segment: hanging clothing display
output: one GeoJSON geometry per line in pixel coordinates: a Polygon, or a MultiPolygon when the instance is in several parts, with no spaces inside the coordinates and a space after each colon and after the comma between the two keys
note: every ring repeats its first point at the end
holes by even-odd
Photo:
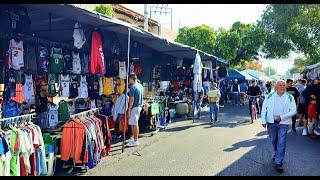
{"type": "Polygon", "coordinates": [[[34,44],[30,43],[25,43],[25,51],[24,56],[25,54],[24,61],[24,67],[27,72],[37,73],[37,61],[36,50],[36,46],[34,44]]]}
{"type": "Polygon", "coordinates": [[[63,59],[62,48],[60,48],[52,47],[51,51],[50,60],[50,65],[49,63],[50,67],[51,73],[58,74],[58,73],[62,73],[63,71],[64,66],[63,59]]]}
{"type": "Polygon", "coordinates": [[[113,94],[114,92],[114,81],[112,77],[110,78],[103,77],[102,79],[103,81],[103,87],[102,85],[103,89],[103,94],[107,96],[113,94]]]}
{"type": "Polygon", "coordinates": [[[98,77],[94,75],[92,75],[88,77],[88,91],[89,89],[88,94],[89,98],[93,100],[96,99],[100,98],[99,97],[99,92],[100,88],[98,77]]]}
{"type": "Polygon", "coordinates": [[[81,49],[84,44],[85,44],[86,40],[86,38],[83,30],[80,23],[78,22],[76,22],[74,26],[73,36],[74,42],[74,47],[79,48],[77,49],[81,49]]]}
{"type": "Polygon", "coordinates": [[[11,99],[20,104],[21,104],[25,101],[25,97],[23,91],[23,85],[21,83],[17,83],[16,86],[16,90],[15,97],[14,95],[11,99]]]}
{"type": "Polygon", "coordinates": [[[6,101],[10,100],[11,98],[12,97],[16,95],[16,89],[17,75],[15,71],[11,69],[12,70],[9,70],[8,74],[6,93],[6,101]]]}
{"type": "Polygon", "coordinates": [[[125,81],[122,79],[117,79],[116,88],[116,94],[120,95],[121,94],[124,92],[126,87],[125,86],[125,81]]]}
{"type": "Polygon", "coordinates": [[[37,53],[38,53],[37,58],[38,68],[38,72],[47,73],[48,71],[48,49],[44,46],[40,46],[42,45],[38,46],[37,53]]]}
{"type": "Polygon", "coordinates": [[[70,93],[70,77],[67,73],[66,75],[61,74],[60,77],[60,86],[62,89],[61,93],[61,97],[65,97],[68,98],[70,93]]]}
{"type": "Polygon", "coordinates": [[[9,49],[10,56],[9,63],[9,68],[11,68],[15,70],[20,70],[20,68],[24,67],[24,51],[23,42],[22,40],[18,41],[14,40],[16,39],[12,39],[10,40],[9,49]]]}
{"type": "Polygon", "coordinates": [[[104,92],[103,87],[104,89],[103,84],[103,77],[98,77],[99,87],[99,96],[103,95],[103,90],[104,92]]]}
{"type": "Polygon", "coordinates": [[[54,74],[49,74],[48,77],[48,96],[51,97],[55,96],[57,92],[56,83],[56,78],[54,74]]]}
{"type": "Polygon", "coordinates": [[[69,98],[77,98],[79,94],[79,90],[78,89],[79,85],[78,76],[76,75],[71,75],[71,79],[70,92],[69,98]]]}
{"type": "MultiPolygon", "coordinates": [[[[114,121],[116,122],[117,118],[119,114],[125,114],[125,112],[127,109],[127,107],[125,107],[125,99],[126,95],[125,94],[121,94],[123,95],[120,95],[113,107],[112,110],[112,116],[114,121]]],[[[128,95],[127,98],[129,98],[128,95]]]]}
{"type": "Polygon", "coordinates": [[[86,76],[85,75],[81,75],[80,78],[80,85],[78,91],[79,89],[78,95],[79,93],[79,98],[88,98],[88,84],[86,80],[86,76]]]}
{"type": "Polygon", "coordinates": [[[68,103],[66,101],[62,100],[59,103],[58,111],[59,113],[59,121],[65,122],[69,120],[69,114],[70,114],[68,110],[68,103]]]}
{"type": "Polygon", "coordinates": [[[50,128],[54,128],[58,123],[58,107],[57,105],[52,103],[53,104],[49,105],[48,110],[49,126],[50,128]]]}
{"type": "Polygon", "coordinates": [[[77,52],[72,52],[73,64],[72,69],[73,67],[72,73],[77,74],[81,74],[81,65],[80,54],[77,52]]]}
{"type": "Polygon", "coordinates": [[[82,74],[86,74],[89,73],[88,68],[89,59],[89,55],[85,53],[83,53],[81,60],[81,70],[82,74]]]}
{"type": "Polygon", "coordinates": [[[209,76],[210,80],[211,80],[215,79],[213,78],[213,74],[212,61],[204,61],[204,67],[207,68],[204,73],[204,78],[207,79],[207,75],[209,72],[209,76]]]}
{"type": "Polygon", "coordinates": [[[103,49],[101,36],[98,32],[94,31],[93,30],[92,35],[91,52],[91,56],[89,62],[89,71],[91,74],[95,74],[99,73],[103,76],[105,73],[105,66],[103,49]]]}
{"type": "Polygon", "coordinates": [[[8,101],[4,104],[3,109],[3,117],[6,118],[17,116],[21,115],[20,114],[20,109],[18,105],[15,101],[8,101]]]}
{"type": "Polygon", "coordinates": [[[25,96],[25,101],[29,104],[34,104],[35,102],[35,98],[34,85],[32,75],[31,73],[30,75],[24,74],[25,80],[23,87],[23,91],[25,96]]]}
{"type": "Polygon", "coordinates": [[[71,55],[71,52],[67,50],[63,50],[63,54],[64,68],[64,73],[72,73],[73,67],[73,59],[71,55]]]}
{"type": "Polygon", "coordinates": [[[126,62],[125,61],[121,61],[120,63],[119,61],[119,78],[124,79],[126,79],[127,72],[125,71],[127,71],[126,68],[126,62]]]}
{"type": "Polygon", "coordinates": [[[76,113],[75,104],[71,101],[69,101],[68,104],[68,109],[69,115],[72,115],[76,113]]]}

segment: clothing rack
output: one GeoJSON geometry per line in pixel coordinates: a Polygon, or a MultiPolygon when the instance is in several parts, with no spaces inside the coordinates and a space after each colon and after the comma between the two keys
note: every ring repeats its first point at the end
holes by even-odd
{"type": "MultiPolygon", "coordinates": [[[[67,165],[63,164],[63,168],[65,169],[68,168],[72,168],[68,171],[69,175],[73,170],[75,168],[87,169],[85,170],[88,171],[88,166],[84,164],[77,166],[73,158],[73,165],[67,165]]],[[[71,115],[70,114],[70,118],[74,118],[77,117],[82,116],[82,117],[89,114],[90,113],[95,112],[99,112],[100,110],[99,108],[96,108],[88,110],[82,112],[71,115]]]]}
{"type": "Polygon", "coordinates": [[[0,119],[0,123],[7,121],[13,121],[11,122],[17,121],[24,118],[29,117],[30,117],[30,119],[34,118],[35,115],[36,117],[36,113],[34,113],[30,114],[24,115],[12,117],[0,119]]]}

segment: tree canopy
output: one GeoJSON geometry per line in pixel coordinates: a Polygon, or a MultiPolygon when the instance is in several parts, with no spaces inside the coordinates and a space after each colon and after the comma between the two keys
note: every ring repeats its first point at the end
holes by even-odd
{"type": "Polygon", "coordinates": [[[112,6],[110,5],[101,4],[101,5],[95,7],[94,11],[98,12],[107,16],[113,17],[113,16],[115,12],[112,6]]]}
{"type": "Polygon", "coordinates": [[[264,69],[264,74],[268,76],[269,76],[269,68],[270,70],[270,76],[272,76],[276,74],[277,73],[276,69],[270,66],[269,66],[265,68],[264,69]]]}
{"type": "Polygon", "coordinates": [[[290,52],[294,51],[303,54],[310,59],[310,63],[315,63],[320,56],[320,6],[315,4],[274,4],[268,5],[262,16],[262,20],[258,23],[260,27],[264,29],[266,33],[266,39],[265,44],[263,48],[263,52],[266,53],[266,58],[283,58],[289,56],[290,52]]]}

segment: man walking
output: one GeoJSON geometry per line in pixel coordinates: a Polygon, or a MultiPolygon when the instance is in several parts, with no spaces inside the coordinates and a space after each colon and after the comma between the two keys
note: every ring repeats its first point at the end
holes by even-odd
{"type": "MultiPolygon", "coordinates": [[[[291,79],[287,79],[286,84],[287,86],[286,91],[291,94],[294,98],[297,108],[298,107],[300,98],[299,100],[300,95],[299,91],[293,86],[293,80],[291,79]]],[[[292,131],[296,133],[296,116],[295,114],[292,118],[292,131]]]]}
{"type": "Polygon", "coordinates": [[[240,91],[240,87],[238,83],[238,81],[239,80],[235,79],[231,87],[232,97],[232,101],[233,105],[238,105],[238,100],[240,91]]]}
{"type": "Polygon", "coordinates": [[[267,95],[266,99],[263,103],[261,117],[262,125],[265,129],[267,127],[268,132],[269,136],[272,141],[273,147],[275,152],[273,157],[275,164],[276,170],[281,173],[283,172],[283,159],[285,154],[286,144],[286,135],[290,125],[292,123],[291,119],[297,112],[296,108],[296,104],[293,96],[286,92],[286,84],[282,79],[276,83],[275,87],[275,91],[267,95]]]}
{"type": "Polygon", "coordinates": [[[142,109],[143,103],[144,92],[143,91],[143,86],[138,82],[137,77],[135,74],[131,74],[128,79],[129,81],[130,88],[129,97],[129,104],[127,113],[128,115],[129,120],[128,125],[132,126],[131,127],[132,132],[132,136],[129,143],[126,145],[129,147],[139,146],[138,138],[139,132],[138,121],[140,117],[140,113],[142,109]]]}
{"type": "Polygon", "coordinates": [[[207,94],[209,103],[210,111],[211,124],[213,124],[213,118],[215,122],[217,121],[219,108],[219,102],[221,95],[220,90],[218,88],[216,83],[213,83],[212,86],[212,90],[210,90],[207,94]]]}

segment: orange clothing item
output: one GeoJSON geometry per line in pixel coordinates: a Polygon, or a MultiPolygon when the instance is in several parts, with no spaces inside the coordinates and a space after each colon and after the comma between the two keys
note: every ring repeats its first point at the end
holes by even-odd
{"type": "Polygon", "coordinates": [[[75,163],[88,163],[88,152],[85,141],[86,141],[85,136],[86,138],[86,131],[84,125],[80,122],[72,121],[68,121],[70,122],[65,123],[63,127],[63,129],[60,148],[61,150],[61,160],[66,161],[67,161],[71,158],[75,159],[75,163]]]}
{"type": "Polygon", "coordinates": [[[21,104],[25,101],[25,97],[23,93],[23,87],[21,83],[17,83],[16,86],[16,96],[12,97],[12,100],[20,104],[21,104]]]}
{"type": "Polygon", "coordinates": [[[117,86],[116,90],[118,95],[121,95],[124,91],[126,87],[125,88],[125,83],[123,79],[117,79],[117,86]]]}

